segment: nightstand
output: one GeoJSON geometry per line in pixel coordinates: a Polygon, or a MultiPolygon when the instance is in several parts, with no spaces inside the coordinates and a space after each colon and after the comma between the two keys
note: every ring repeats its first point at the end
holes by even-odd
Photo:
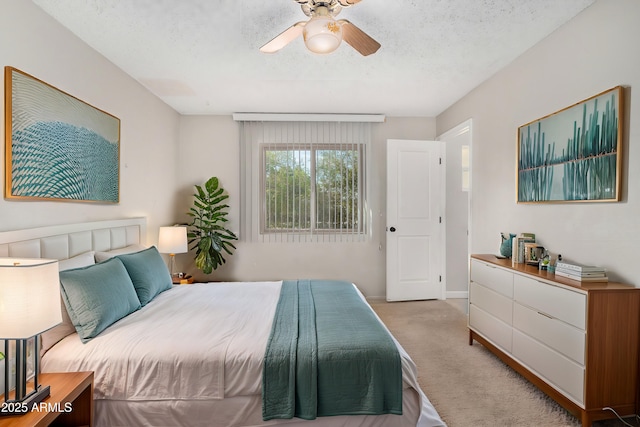
{"type": "Polygon", "coordinates": [[[51,395],[41,403],[43,411],[33,411],[24,415],[12,416],[5,416],[0,418],[0,427],[35,427],[58,426],[70,427],[93,426],[93,372],[74,372],[70,373],[42,373],[39,377],[39,382],[44,385],[50,385],[51,395]],[[42,404],[46,404],[46,410],[42,404]]]}
{"type": "Polygon", "coordinates": [[[177,276],[172,277],[172,281],[174,285],[188,284],[192,284],[194,283],[194,279],[191,275],[187,275],[183,277],[175,277],[177,276]]]}

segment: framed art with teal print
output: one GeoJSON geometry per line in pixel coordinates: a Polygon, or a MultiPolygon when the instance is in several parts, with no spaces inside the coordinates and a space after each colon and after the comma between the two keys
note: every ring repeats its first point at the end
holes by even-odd
{"type": "Polygon", "coordinates": [[[5,199],[28,199],[119,203],[119,176],[120,120],[40,80],[12,67],[5,67],[5,199]]]}
{"type": "Polygon", "coordinates": [[[524,125],[518,128],[517,177],[517,203],[562,202],[614,202],[620,200],[620,189],[622,150],[623,87],[618,86],[552,114],[524,125]]]}

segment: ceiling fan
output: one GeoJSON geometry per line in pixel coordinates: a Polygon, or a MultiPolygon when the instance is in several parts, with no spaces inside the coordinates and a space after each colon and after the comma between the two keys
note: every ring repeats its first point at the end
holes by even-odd
{"type": "Polygon", "coordinates": [[[337,49],[343,39],[346,42],[364,56],[373,54],[380,48],[380,44],[349,21],[345,19],[336,20],[335,18],[343,8],[353,6],[362,0],[329,0],[325,1],[315,0],[293,0],[301,5],[302,11],[311,18],[307,21],[297,22],[260,48],[261,53],[275,53],[298,37],[302,34],[306,46],[311,52],[324,54],[332,52],[337,49]]]}

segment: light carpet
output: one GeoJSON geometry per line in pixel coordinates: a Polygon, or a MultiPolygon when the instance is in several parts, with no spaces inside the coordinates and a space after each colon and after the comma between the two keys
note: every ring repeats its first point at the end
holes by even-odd
{"type": "MultiPolygon", "coordinates": [[[[431,301],[391,302],[371,301],[371,305],[392,333],[416,362],[419,382],[428,397],[449,427],[493,426],[542,427],[562,426],[581,427],[580,421],[544,394],[477,342],[470,346],[468,342],[467,317],[461,310],[444,301],[431,301]]],[[[620,420],[594,422],[594,427],[624,426],[620,420]]],[[[636,425],[633,419],[626,419],[631,425],[636,425]]]]}

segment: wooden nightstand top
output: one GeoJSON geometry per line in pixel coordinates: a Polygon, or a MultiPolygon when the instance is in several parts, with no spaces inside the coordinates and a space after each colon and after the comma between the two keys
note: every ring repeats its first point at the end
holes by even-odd
{"type": "Polygon", "coordinates": [[[73,372],[71,373],[43,373],[39,375],[39,381],[43,386],[50,385],[50,396],[43,401],[52,411],[33,411],[25,415],[0,417],[0,427],[44,427],[52,424],[68,426],[93,426],[93,372],[73,372]]]}
{"type": "Polygon", "coordinates": [[[187,284],[192,284],[194,283],[194,279],[193,277],[189,275],[182,278],[177,277],[173,277],[172,280],[172,281],[174,285],[187,284]]]}

